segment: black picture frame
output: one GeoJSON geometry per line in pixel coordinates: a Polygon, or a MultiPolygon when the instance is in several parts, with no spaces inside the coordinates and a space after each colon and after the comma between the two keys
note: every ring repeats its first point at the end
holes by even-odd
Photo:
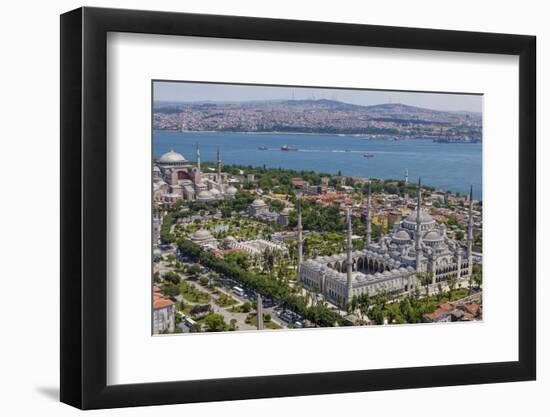
{"type": "Polygon", "coordinates": [[[61,401],[82,409],[90,409],[290,396],[534,380],[536,376],[536,114],[536,38],[532,36],[287,20],[84,7],[61,15],[61,362],[61,401]],[[122,32],[328,44],[514,55],[519,56],[519,327],[519,361],[507,362],[265,376],[108,386],[106,382],[107,370],[107,178],[106,41],[108,32],[122,32]]]}

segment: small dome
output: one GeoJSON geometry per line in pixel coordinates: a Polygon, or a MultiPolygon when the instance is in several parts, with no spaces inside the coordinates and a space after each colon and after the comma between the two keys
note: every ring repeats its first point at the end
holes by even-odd
{"type": "Polygon", "coordinates": [[[186,160],[183,155],[179,153],[172,150],[170,150],[170,151],[162,155],[159,160],[160,163],[170,163],[185,162],[186,160]]]}
{"type": "Polygon", "coordinates": [[[253,201],[252,206],[257,207],[262,207],[266,205],[264,201],[263,200],[258,198],[253,201]]]}
{"type": "Polygon", "coordinates": [[[233,186],[229,186],[226,190],[225,193],[229,195],[235,195],[237,192],[238,191],[237,188],[233,186]]]}
{"type": "Polygon", "coordinates": [[[197,231],[191,236],[191,240],[196,241],[202,241],[207,240],[212,238],[212,236],[209,231],[208,231],[204,229],[201,229],[197,231]]]}
{"type": "Polygon", "coordinates": [[[211,189],[210,192],[211,195],[215,196],[219,196],[221,194],[219,190],[217,189],[211,189]]]}
{"type": "Polygon", "coordinates": [[[410,239],[410,235],[404,230],[400,230],[394,234],[393,237],[394,240],[403,241],[409,241],[410,239]]]}

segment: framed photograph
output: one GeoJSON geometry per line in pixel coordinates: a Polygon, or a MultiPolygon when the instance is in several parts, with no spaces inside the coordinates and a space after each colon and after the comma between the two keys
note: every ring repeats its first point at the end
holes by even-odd
{"type": "Polygon", "coordinates": [[[61,401],[83,409],[151,405],[532,380],[536,377],[535,256],[536,235],[535,138],[535,37],[527,36],[303,21],[92,8],[81,8],[61,15],[61,401]]]}

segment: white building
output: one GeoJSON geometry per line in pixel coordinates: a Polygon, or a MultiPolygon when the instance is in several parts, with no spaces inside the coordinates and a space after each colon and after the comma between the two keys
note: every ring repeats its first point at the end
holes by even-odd
{"type": "Polygon", "coordinates": [[[169,332],[173,332],[175,328],[175,307],[174,302],[162,295],[159,288],[155,286],[153,289],[153,334],[159,334],[167,331],[169,332]]]}

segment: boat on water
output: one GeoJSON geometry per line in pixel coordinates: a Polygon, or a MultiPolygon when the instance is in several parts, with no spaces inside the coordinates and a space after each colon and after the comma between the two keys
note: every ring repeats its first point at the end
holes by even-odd
{"type": "Polygon", "coordinates": [[[281,151],[298,151],[298,148],[292,147],[287,146],[289,145],[284,145],[281,147],[281,151]]]}
{"type": "Polygon", "coordinates": [[[268,150],[267,146],[263,145],[263,146],[258,147],[258,149],[263,151],[268,150]]]}
{"type": "Polygon", "coordinates": [[[365,153],[363,156],[366,158],[373,158],[375,155],[371,153],[365,153]]]}

